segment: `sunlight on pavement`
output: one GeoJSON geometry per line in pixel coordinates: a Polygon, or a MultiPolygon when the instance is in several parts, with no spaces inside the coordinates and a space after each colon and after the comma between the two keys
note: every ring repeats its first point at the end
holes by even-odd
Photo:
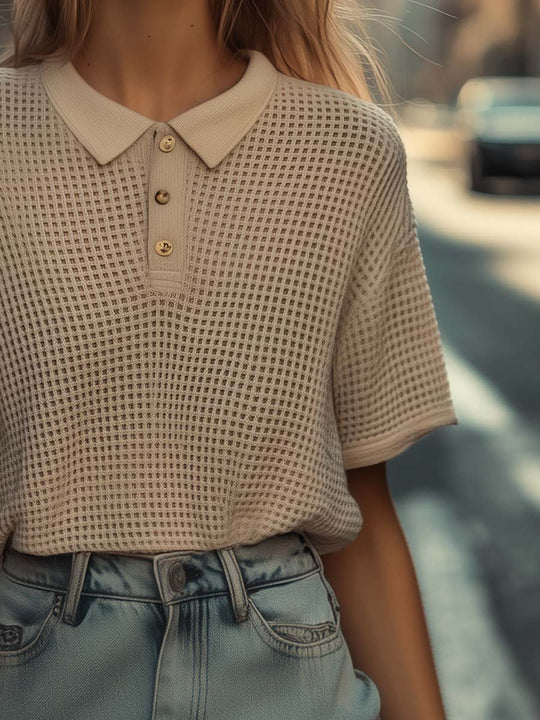
{"type": "Polygon", "coordinates": [[[499,461],[499,472],[512,482],[524,498],[534,506],[540,508],[540,445],[538,441],[538,433],[516,413],[490,383],[445,345],[444,354],[460,429],[471,428],[485,431],[486,436],[490,435],[490,441],[497,450],[499,461]]]}
{"type": "Polygon", "coordinates": [[[477,566],[472,542],[466,525],[452,508],[435,492],[421,491],[410,495],[399,504],[399,514],[415,564],[443,697],[448,720],[492,720],[505,717],[523,720],[539,720],[540,713],[524,682],[493,616],[487,591],[483,584],[482,574],[477,566]]]}

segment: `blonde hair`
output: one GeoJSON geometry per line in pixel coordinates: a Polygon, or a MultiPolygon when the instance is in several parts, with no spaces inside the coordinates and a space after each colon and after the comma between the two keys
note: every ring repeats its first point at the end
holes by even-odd
{"type": "MultiPolygon", "coordinates": [[[[387,111],[395,118],[391,83],[365,26],[371,8],[360,8],[360,0],[251,0],[245,3],[240,0],[207,0],[216,27],[218,43],[236,53],[248,48],[259,50],[266,55],[279,71],[292,76],[339,89],[368,101],[377,102],[370,86],[371,81],[387,111]]],[[[10,22],[12,46],[0,56],[0,66],[17,67],[35,63],[52,56],[70,60],[78,54],[91,23],[95,0],[13,0],[10,22]]]]}

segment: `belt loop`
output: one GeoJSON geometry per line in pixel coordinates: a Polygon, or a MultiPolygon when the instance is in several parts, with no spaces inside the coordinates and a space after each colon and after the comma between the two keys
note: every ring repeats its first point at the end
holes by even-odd
{"type": "Polygon", "coordinates": [[[218,548],[217,552],[224,570],[229,590],[234,619],[238,623],[244,622],[248,616],[248,599],[247,592],[242,574],[233,548],[218,548]]]}
{"type": "Polygon", "coordinates": [[[7,537],[3,548],[2,553],[0,560],[0,568],[2,568],[4,563],[4,558],[6,554],[12,546],[13,537],[14,531],[12,531],[7,537]]]}
{"type": "Polygon", "coordinates": [[[320,571],[324,574],[324,566],[322,562],[321,558],[318,552],[314,546],[312,542],[304,532],[297,532],[297,533],[311,552],[315,560],[320,571]]]}
{"type": "Polygon", "coordinates": [[[90,551],[73,551],[72,556],[71,571],[67,590],[64,603],[63,618],[63,622],[70,625],[77,625],[77,612],[80,598],[91,553],[90,551]]]}
{"type": "Polygon", "coordinates": [[[340,611],[340,604],[336,592],[325,574],[324,566],[320,555],[314,546],[312,542],[304,532],[299,532],[306,545],[310,550],[315,559],[320,571],[321,579],[326,588],[331,600],[336,608],[336,611],[340,611]]]}

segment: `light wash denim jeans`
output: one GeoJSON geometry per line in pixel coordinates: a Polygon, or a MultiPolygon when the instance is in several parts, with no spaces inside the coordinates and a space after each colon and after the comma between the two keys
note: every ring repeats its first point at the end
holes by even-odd
{"type": "Polygon", "coordinates": [[[259,543],[209,551],[173,551],[146,558],[99,552],[78,552],[43,556],[21,553],[7,544],[0,570],[0,715],[3,720],[378,720],[381,699],[373,679],[354,666],[340,624],[340,610],[336,595],[324,573],[320,556],[304,533],[292,532],[267,538],[259,543]]]}

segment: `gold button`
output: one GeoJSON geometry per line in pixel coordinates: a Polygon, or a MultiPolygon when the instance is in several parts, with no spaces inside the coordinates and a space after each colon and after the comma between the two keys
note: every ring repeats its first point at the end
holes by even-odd
{"type": "Polygon", "coordinates": [[[175,144],[175,138],[171,135],[165,135],[160,141],[159,146],[162,151],[166,152],[170,152],[174,148],[175,144]]]}
{"type": "Polygon", "coordinates": [[[171,254],[173,250],[173,244],[166,240],[161,240],[163,241],[158,241],[155,245],[155,249],[156,253],[162,256],[167,256],[171,254]]]}
{"type": "Polygon", "coordinates": [[[155,195],[155,199],[158,203],[163,204],[165,204],[169,202],[170,197],[169,192],[162,190],[158,190],[155,195]]]}

